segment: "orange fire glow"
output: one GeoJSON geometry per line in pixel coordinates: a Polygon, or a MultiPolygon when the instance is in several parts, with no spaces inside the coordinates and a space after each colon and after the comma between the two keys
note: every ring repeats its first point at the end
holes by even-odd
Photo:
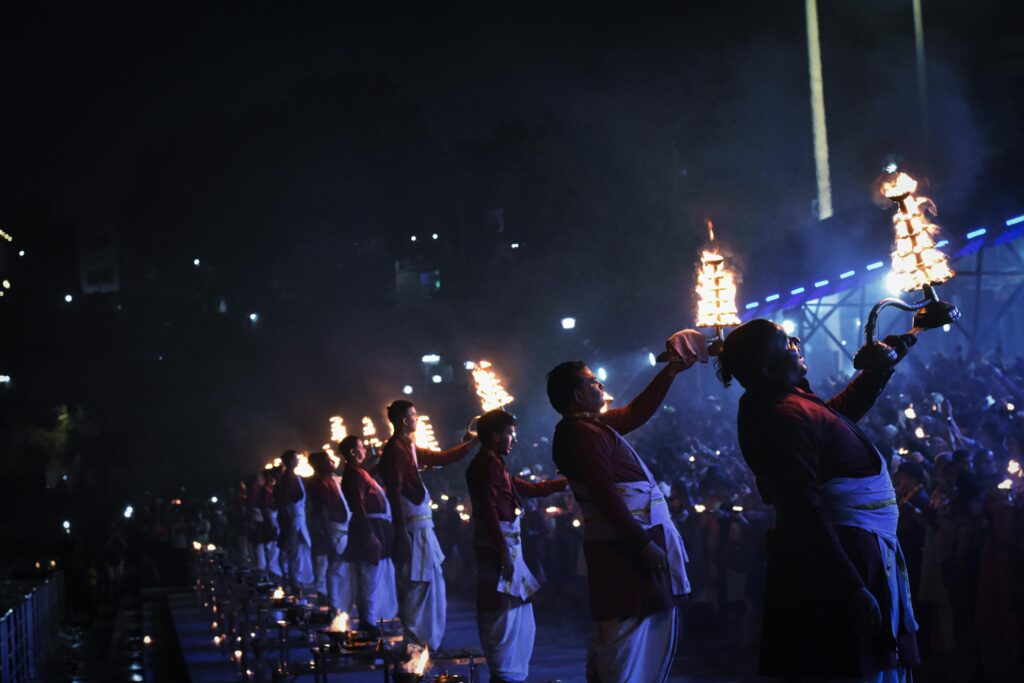
{"type": "Polygon", "coordinates": [[[702,251],[700,268],[698,272],[696,291],[699,296],[696,327],[718,327],[734,326],[740,324],[736,304],[737,289],[735,274],[725,265],[725,259],[714,246],[714,233],[712,221],[707,222],[711,247],[702,251]]]}
{"type": "Polygon", "coordinates": [[[892,266],[890,280],[895,287],[907,292],[918,290],[927,285],[938,285],[951,279],[956,273],[950,268],[947,255],[936,247],[935,238],[938,232],[938,226],[932,223],[925,213],[935,215],[935,205],[930,199],[915,195],[919,183],[903,172],[881,186],[881,193],[897,205],[893,220],[895,235],[895,243],[891,258],[892,266]]]}

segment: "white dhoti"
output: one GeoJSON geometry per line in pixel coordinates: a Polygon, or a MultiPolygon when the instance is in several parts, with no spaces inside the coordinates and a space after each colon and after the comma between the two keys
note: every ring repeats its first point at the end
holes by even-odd
{"type": "Polygon", "coordinates": [[[435,534],[432,518],[431,499],[424,486],[424,500],[419,504],[414,504],[403,496],[400,498],[405,520],[404,531],[407,535],[411,554],[409,561],[401,563],[397,568],[397,581],[399,612],[406,640],[434,650],[439,649],[446,625],[446,587],[442,570],[444,555],[435,534]]]}
{"type": "MultiPolygon", "coordinates": [[[[282,577],[286,574],[281,568],[280,552],[275,539],[263,544],[266,561],[266,569],[269,574],[278,577],[282,577]]],[[[270,510],[270,520],[274,531],[273,536],[276,539],[279,533],[278,514],[276,510],[270,510]]]]}
{"type": "MultiPolygon", "coordinates": [[[[521,682],[527,679],[535,638],[535,624],[532,603],[526,602],[508,609],[477,613],[479,636],[493,681],[521,682]]],[[[513,569],[510,577],[500,576],[496,588],[497,592],[526,601],[541,587],[524,562],[521,542],[521,518],[517,515],[513,522],[498,520],[506,547],[513,560],[513,569]]]]}
{"type": "Polygon", "coordinates": [[[356,563],[352,565],[354,596],[362,628],[369,626],[376,626],[380,619],[391,619],[398,615],[398,602],[396,594],[395,568],[391,558],[386,558],[377,563],[356,563]]]}
{"type": "Polygon", "coordinates": [[[305,501],[306,496],[301,477],[296,478],[303,497],[298,502],[288,504],[291,520],[291,526],[285,540],[283,549],[288,563],[288,578],[293,586],[308,585],[313,583],[314,576],[311,553],[311,543],[306,522],[305,501]]]}
{"type": "Polygon", "coordinates": [[[487,660],[492,682],[499,680],[511,683],[525,682],[529,673],[529,665],[534,645],[536,628],[532,603],[524,603],[516,607],[490,612],[478,612],[477,617],[479,635],[484,654],[487,660]]]}
{"type": "Polygon", "coordinates": [[[677,608],[640,618],[635,617],[619,620],[596,621],[592,623],[592,634],[588,643],[587,674],[587,683],[660,683],[667,680],[678,643],[677,608]]]}

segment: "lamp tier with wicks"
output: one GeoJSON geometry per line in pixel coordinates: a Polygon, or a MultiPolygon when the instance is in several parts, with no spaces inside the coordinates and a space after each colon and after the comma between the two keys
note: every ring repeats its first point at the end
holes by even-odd
{"type": "Polygon", "coordinates": [[[891,259],[892,267],[890,278],[893,285],[902,291],[909,292],[943,283],[955,276],[955,272],[950,268],[948,256],[936,246],[935,238],[939,228],[929,220],[925,212],[935,214],[934,204],[930,199],[915,195],[919,183],[905,173],[900,172],[891,180],[882,184],[881,193],[898,206],[893,218],[895,241],[891,259]]]}

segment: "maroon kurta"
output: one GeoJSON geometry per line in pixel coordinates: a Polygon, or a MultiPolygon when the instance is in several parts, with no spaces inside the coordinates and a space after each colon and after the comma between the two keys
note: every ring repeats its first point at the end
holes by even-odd
{"type": "Polygon", "coordinates": [[[390,522],[377,518],[369,518],[367,514],[384,514],[387,510],[387,505],[382,488],[375,484],[368,472],[360,467],[346,466],[343,477],[342,490],[351,510],[352,517],[350,522],[348,546],[342,556],[343,560],[350,562],[378,563],[382,560],[391,556],[392,526],[390,522]]]}
{"type": "Polygon", "coordinates": [[[597,416],[565,416],[556,427],[553,442],[553,458],[558,469],[572,481],[582,482],[586,487],[592,502],[621,538],[613,541],[584,541],[592,620],[605,620],[641,616],[671,608],[675,603],[668,571],[653,575],[643,562],[640,552],[651,540],[665,550],[664,534],[659,526],[647,531],[635,520],[615,489],[616,482],[647,481],[645,474],[633,455],[616,439],[616,434],[626,434],[644,424],[660,406],[674,378],[667,369],[663,369],[640,395],[628,405],[597,416]]]}
{"type": "Polygon", "coordinates": [[[471,502],[476,537],[475,548],[477,563],[477,610],[484,612],[505,609],[523,603],[519,599],[497,591],[501,557],[499,549],[506,547],[499,521],[514,522],[516,515],[516,508],[521,506],[517,497],[535,498],[548,495],[564,490],[568,482],[564,477],[538,483],[510,476],[502,456],[490,450],[481,449],[467,468],[466,476],[471,502]]]}
{"type": "Polygon", "coordinates": [[[339,487],[331,474],[316,474],[308,480],[306,487],[311,505],[311,516],[306,520],[312,543],[310,552],[314,555],[323,555],[332,554],[333,547],[328,534],[328,522],[343,523],[348,520],[348,516],[339,487]]]}
{"type": "Polygon", "coordinates": [[[392,510],[393,523],[396,533],[400,529],[404,529],[404,519],[399,499],[400,495],[417,504],[423,501],[425,493],[416,462],[420,467],[442,466],[458,461],[470,447],[468,442],[445,451],[438,451],[416,448],[416,457],[413,456],[413,443],[407,438],[395,434],[386,443],[377,469],[384,481],[392,510]]]}
{"type": "Polygon", "coordinates": [[[882,390],[891,374],[864,373],[855,378],[843,392],[824,403],[806,387],[776,392],[746,392],[740,400],[738,417],[739,441],[745,459],[757,478],[758,488],[766,503],[775,506],[776,524],[769,534],[765,607],[760,664],[761,674],[830,677],[861,677],[861,672],[919,663],[915,634],[901,632],[898,644],[889,633],[890,611],[885,569],[875,535],[861,528],[832,525],[819,486],[834,477],[858,478],[877,475],[884,465],[873,447],[852,423],[864,416],[882,390]],[[855,633],[848,604],[852,593],[866,585],[881,606],[883,628],[869,640],[862,657],[861,638],[855,633]]]}

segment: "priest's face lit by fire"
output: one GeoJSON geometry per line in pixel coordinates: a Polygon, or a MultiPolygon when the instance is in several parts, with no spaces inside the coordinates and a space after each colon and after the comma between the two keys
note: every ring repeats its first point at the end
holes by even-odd
{"type": "Polygon", "coordinates": [[[589,367],[584,367],[579,373],[580,385],[574,396],[576,402],[581,409],[590,412],[598,412],[603,407],[605,402],[604,395],[604,385],[591,370],[589,367]]]}
{"type": "Polygon", "coordinates": [[[366,451],[364,443],[362,439],[357,439],[355,443],[345,455],[347,461],[357,465],[362,465],[366,458],[366,451]]]}
{"type": "Polygon", "coordinates": [[[508,456],[511,452],[513,447],[517,441],[515,425],[509,425],[501,432],[493,435],[493,445],[494,451],[503,456],[508,456]]]}

